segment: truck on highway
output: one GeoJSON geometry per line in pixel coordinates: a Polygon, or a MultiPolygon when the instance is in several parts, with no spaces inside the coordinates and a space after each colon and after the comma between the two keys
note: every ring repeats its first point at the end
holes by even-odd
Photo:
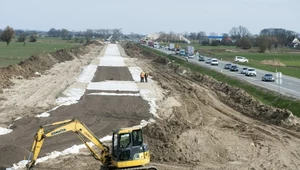
{"type": "Polygon", "coordinates": [[[170,43],[169,45],[169,49],[170,51],[174,51],[175,49],[175,44],[174,43],[170,43]]]}
{"type": "Polygon", "coordinates": [[[194,46],[188,45],[187,47],[186,45],[186,50],[185,50],[188,56],[189,54],[190,56],[194,55],[194,46]]]}
{"type": "Polygon", "coordinates": [[[160,46],[158,42],[154,42],[153,47],[156,48],[160,48],[160,46]]]}
{"type": "Polygon", "coordinates": [[[152,41],[148,41],[148,46],[153,47],[154,47],[154,42],[152,41]]]}

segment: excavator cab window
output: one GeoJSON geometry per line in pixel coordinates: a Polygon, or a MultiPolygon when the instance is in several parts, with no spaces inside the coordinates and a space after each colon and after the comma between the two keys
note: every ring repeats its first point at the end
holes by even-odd
{"type": "Polygon", "coordinates": [[[128,133],[124,134],[120,134],[119,142],[120,146],[120,148],[126,148],[130,145],[131,141],[131,135],[128,133]]]}
{"type": "Polygon", "coordinates": [[[133,138],[133,146],[139,146],[143,144],[142,131],[140,130],[135,130],[132,132],[133,138]]]}

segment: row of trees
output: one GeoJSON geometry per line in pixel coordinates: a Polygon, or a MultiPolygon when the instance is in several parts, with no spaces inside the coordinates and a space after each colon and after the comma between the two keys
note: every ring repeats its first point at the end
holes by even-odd
{"type": "Polygon", "coordinates": [[[9,44],[14,37],[17,36],[17,42],[25,42],[27,38],[28,36],[29,38],[29,42],[36,42],[37,40],[38,35],[37,32],[33,31],[28,31],[26,32],[22,30],[14,30],[12,27],[8,26],[3,30],[0,30],[0,41],[3,41],[7,43],[8,46],[9,44]]]}
{"type": "MultiPolygon", "coordinates": [[[[97,38],[106,39],[117,31],[117,29],[88,29],[85,31],[70,31],[66,29],[59,29],[51,28],[48,32],[42,31],[23,30],[17,29],[15,30],[11,27],[8,26],[3,30],[0,29],[0,41],[5,41],[9,46],[9,44],[14,37],[16,37],[16,41],[19,42],[24,42],[29,38],[28,42],[36,42],[38,37],[41,36],[56,37],[60,37],[64,40],[69,40],[74,39],[75,42],[78,42],[83,43],[85,39],[88,43],[92,38],[97,38]]],[[[115,39],[116,37],[120,38],[125,36],[121,33],[123,32],[118,31],[118,34],[114,35],[115,39]]],[[[132,37],[139,37],[139,34],[133,34],[133,33],[129,35],[128,34],[127,38],[132,37]]]]}
{"type": "MultiPolygon", "coordinates": [[[[212,46],[224,45],[228,46],[235,45],[238,47],[245,49],[249,49],[253,47],[259,47],[262,53],[268,49],[291,45],[294,38],[298,37],[297,33],[293,31],[287,30],[280,28],[270,28],[261,30],[260,35],[252,35],[247,28],[242,26],[237,26],[239,27],[234,27],[230,30],[228,34],[226,33],[222,34],[222,39],[210,41],[208,35],[204,31],[187,33],[184,33],[183,36],[194,42],[200,43],[203,45],[214,45],[212,46]]],[[[178,35],[172,32],[168,33],[163,32],[159,32],[160,36],[159,40],[167,42],[181,42],[178,35]]],[[[217,33],[211,32],[209,36],[217,36],[217,33]]]]}
{"type": "MultiPolygon", "coordinates": [[[[69,40],[76,37],[84,37],[88,40],[92,39],[90,38],[106,39],[117,31],[119,29],[88,29],[85,31],[70,31],[66,29],[58,29],[52,28],[47,32],[47,36],[52,37],[60,37],[63,39],[69,40]]],[[[120,32],[117,33],[119,34],[115,36],[120,36],[123,34],[120,32]]]]}

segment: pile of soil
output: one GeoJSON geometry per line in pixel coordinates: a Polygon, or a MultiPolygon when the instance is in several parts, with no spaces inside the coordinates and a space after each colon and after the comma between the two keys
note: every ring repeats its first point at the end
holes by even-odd
{"type": "Polygon", "coordinates": [[[263,60],[259,63],[266,65],[279,66],[287,66],[279,61],[281,60],[263,60]]]}

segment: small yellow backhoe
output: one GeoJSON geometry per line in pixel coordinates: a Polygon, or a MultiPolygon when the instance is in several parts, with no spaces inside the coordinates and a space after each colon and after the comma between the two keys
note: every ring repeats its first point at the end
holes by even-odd
{"type": "Polygon", "coordinates": [[[109,147],[105,145],[80,121],[76,119],[71,119],[41,126],[40,127],[34,138],[34,141],[32,145],[31,150],[26,167],[31,170],[33,168],[41,150],[43,143],[46,138],[51,137],[71,131],[76,133],[79,138],[86,146],[90,151],[93,157],[97,160],[101,161],[102,165],[101,164],[100,170],[142,170],[157,170],[157,168],[153,166],[149,166],[150,160],[150,156],[149,149],[147,144],[143,143],[143,135],[141,127],[122,128],[113,131],[112,142],[112,150],[110,151],[109,147]],[[86,139],[92,142],[96,147],[100,149],[100,155],[96,153],[94,149],[89,145],[86,139]],[[48,129],[44,129],[47,127],[53,127],[48,129]]]}

